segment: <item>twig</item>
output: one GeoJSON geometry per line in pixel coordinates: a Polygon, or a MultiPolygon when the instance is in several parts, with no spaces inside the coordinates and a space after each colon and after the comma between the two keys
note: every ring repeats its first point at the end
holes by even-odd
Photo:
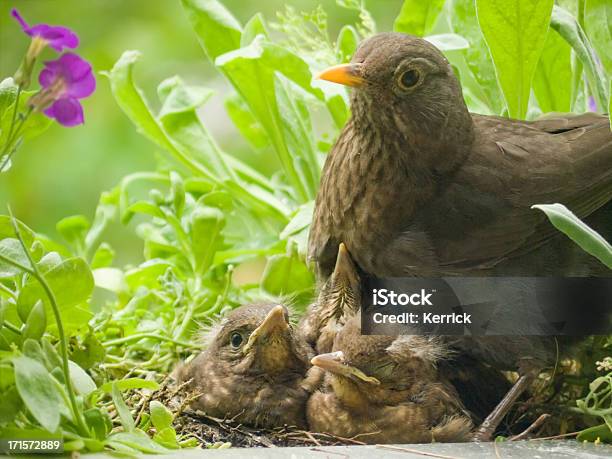
{"type": "Polygon", "coordinates": [[[565,438],[578,435],[581,431],[577,431],[575,432],[574,432],[562,434],[546,437],[533,438],[528,440],[529,441],[544,440],[553,440],[558,439],[565,438]]]}
{"type": "Polygon", "coordinates": [[[452,456],[443,455],[434,453],[425,452],[420,450],[409,448],[377,444],[375,448],[385,449],[402,452],[407,452],[411,453],[430,457],[434,457],[444,459],[459,459],[458,457],[452,456]]]}
{"type": "Polygon", "coordinates": [[[550,414],[544,413],[537,418],[529,427],[522,432],[514,436],[509,439],[511,441],[515,441],[524,439],[530,433],[545,423],[548,418],[550,418],[550,414]]]}

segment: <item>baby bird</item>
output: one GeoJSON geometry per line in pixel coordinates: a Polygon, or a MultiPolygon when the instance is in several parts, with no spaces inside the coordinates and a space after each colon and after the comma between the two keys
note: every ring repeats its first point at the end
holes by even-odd
{"type": "Polygon", "coordinates": [[[361,304],[361,283],[359,274],[345,245],[341,243],[338,249],[334,271],[323,286],[316,302],[311,305],[299,324],[300,333],[304,340],[312,346],[317,353],[331,353],[334,337],[348,319],[358,312],[361,304]]]}
{"type": "Polygon", "coordinates": [[[290,425],[306,427],[305,404],[316,383],[306,376],[311,365],[309,361],[313,354],[311,348],[297,336],[289,322],[288,311],[284,306],[269,304],[254,304],[242,306],[232,311],[215,327],[210,330],[208,347],[190,363],[177,371],[177,380],[181,382],[190,381],[186,388],[201,394],[191,405],[214,417],[228,418],[257,427],[269,428],[290,425]]]}
{"type": "Polygon", "coordinates": [[[360,320],[358,315],[349,320],[336,337],[333,348],[334,352],[314,356],[312,364],[326,371],[324,388],[311,396],[307,405],[307,418],[310,429],[347,438],[356,438],[367,443],[410,443],[467,441],[472,427],[472,422],[465,412],[457,394],[451,385],[440,379],[436,366],[437,362],[445,357],[447,351],[437,338],[422,336],[404,336],[396,337],[360,335],[360,320]]]}

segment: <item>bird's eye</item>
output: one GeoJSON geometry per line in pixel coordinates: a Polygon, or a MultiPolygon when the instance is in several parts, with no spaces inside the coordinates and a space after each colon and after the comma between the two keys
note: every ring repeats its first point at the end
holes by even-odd
{"type": "Polygon", "coordinates": [[[420,79],[420,72],[414,69],[403,72],[400,76],[399,81],[400,86],[404,89],[409,89],[413,87],[418,83],[420,79]]]}
{"type": "Polygon", "coordinates": [[[239,333],[236,332],[231,335],[230,339],[230,343],[233,348],[239,348],[243,341],[243,336],[239,333]]]}

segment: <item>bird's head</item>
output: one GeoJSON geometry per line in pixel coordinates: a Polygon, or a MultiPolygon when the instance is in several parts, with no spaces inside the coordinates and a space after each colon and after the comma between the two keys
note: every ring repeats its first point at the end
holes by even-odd
{"type": "Polygon", "coordinates": [[[360,44],[350,63],[332,67],[319,74],[317,78],[353,87],[352,102],[352,110],[355,118],[368,118],[381,121],[387,127],[390,123],[401,131],[443,127],[446,123],[446,119],[453,110],[467,113],[463,99],[460,85],[448,61],[436,47],[424,39],[400,33],[381,33],[367,39],[360,44]]]}
{"type": "Polygon", "coordinates": [[[376,405],[393,405],[417,396],[428,383],[434,382],[437,378],[436,362],[445,356],[446,350],[436,338],[416,335],[394,337],[377,335],[360,335],[360,317],[356,316],[347,322],[334,341],[333,352],[316,356],[311,360],[312,364],[323,369],[328,375],[327,379],[337,397],[347,405],[353,405],[357,408],[366,401],[376,405]]]}
{"type": "Polygon", "coordinates": [[[212,331],[213,335],[210,345],[206,352],[212,359],[229,371],[253,374],[264,374],[269,377],[281,376],[285,373],[304,373],[309,366],[308,361],[308,346],[297,338],[289,321],[289,314],[287,308],[282,305],[259,304],[242,306],[229,313],[218,326],[216,331],[212,331]]]}

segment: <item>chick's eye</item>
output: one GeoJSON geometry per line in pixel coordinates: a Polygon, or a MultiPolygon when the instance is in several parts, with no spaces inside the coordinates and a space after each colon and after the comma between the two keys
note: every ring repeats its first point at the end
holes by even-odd
{"type": "Polygon", "coordinates": [[[230,338],[230,343],[233,348],[239,348],[243,341],[243,336],[239,333],[233,333],[230,338]]]}
{"type": "Polygon", "coordinates": [[[400,86],[405,89],[408,89],[415,86],[419,82],[420,78],[420,74],[417,70],[411,69],[413,70],[408,70],[404,72],[400,75],[399,82],[400,86]]]}

